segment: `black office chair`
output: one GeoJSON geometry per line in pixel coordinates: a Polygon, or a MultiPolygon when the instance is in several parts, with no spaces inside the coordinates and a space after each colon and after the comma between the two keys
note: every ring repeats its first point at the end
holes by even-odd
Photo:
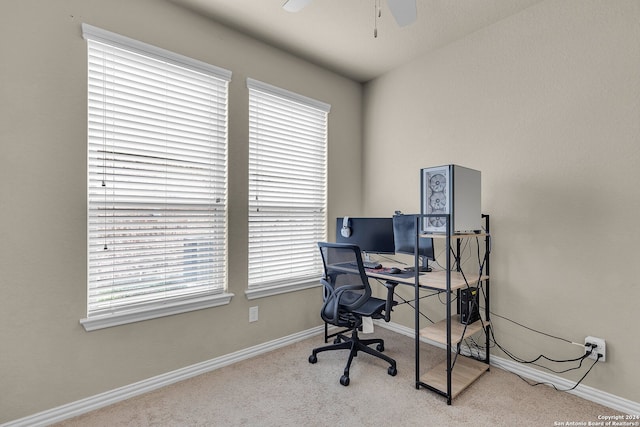
{"type": "Polygon", "coordinates": [[[396,361],[381,353],[384,349],[384,341],[380,339],[360,339],[357,332],[362,325],[362,317],[369,317],[389,321],[392,308],[396,303],[392,300],[396,283],[386,283],[387,291],[387,300],[371,297],[372,292],[365,272],[359,247],[355,245],[319,242],[319,246],[323,261],[325,274],[321,281],[324,287],[323,293],[324,301],[321,311],[321,317],[325,322],[351,331],[351,338],[339,332],[333,344],[314,349],[308,360],[314,365],[317,361],[317,354],[325,351],[346,349],[350,350],[349,358],[340,382],[344,387],[349,385],[349,370],[354,357],[360,352],[364,352],[389,362],[388,374],[394,377],[397,373],[396,361]],[[376,350],[368,346],[377,344],[376,350]]]}

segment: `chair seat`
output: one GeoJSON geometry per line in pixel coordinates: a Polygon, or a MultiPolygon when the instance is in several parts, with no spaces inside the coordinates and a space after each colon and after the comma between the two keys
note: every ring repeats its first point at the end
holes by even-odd
{"type": "Polygon", "coordinates": [[[362,316],[368,317],[372,317],[376,314],[380,314],[384,309],[387,301],[374,297],[369,298],[362,306],[357,309],[353,310],[353,312],[362,316]]]}
{"type": "MultiPolygon", "coordinates": [[[[382,318],[381,314],[384,309],[386,305],[386,301],[375,297],[371,297],[370,299],[366,301],[363,305],[356,309],[352,310],[352,314],[358,315],[363,317],[382,318]]],[[[330,313],[333,311],[334,303],[329,303],[325,308],[326,312],[330,313]]],[[[347,300],[349,300],[348,293],[349,292],[345,292],[345,296],[347,300]]],[[[340,326],[346,326],[348,322],[344,324],[340,324],[340,326]]]]}

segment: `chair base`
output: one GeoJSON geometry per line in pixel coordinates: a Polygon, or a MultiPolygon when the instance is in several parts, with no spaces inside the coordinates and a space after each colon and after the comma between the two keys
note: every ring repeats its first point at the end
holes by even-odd
{"type": "Polygon", "coordinates": [[[397,375],[396,361],[381,352],[384,351],[384,340],[380,339],[360,339],[358,335],[358,329],[354,327],[350,338],[342,334],[338,334],[333,344],[314,349],[309,357],[309,362],[313,364],[317,362],[317,354],[324,351],[341,350],[346,349],[350,350],[349,357],[343,375],[340,379],[340,383],[344,386],[348,386],[350,381],[349,376],[349,370],[352,362],[359,352],[364,352],[384,360],[390,364],[387,373],[392,376],[397,375]],[[377,343],[375,350],[369,346],[377,343]]]}

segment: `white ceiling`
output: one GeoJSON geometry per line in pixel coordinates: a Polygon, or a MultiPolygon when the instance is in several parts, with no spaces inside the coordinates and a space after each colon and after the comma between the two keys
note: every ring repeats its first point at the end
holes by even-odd
{"type": "Polygon", "coordinates": [[[315,0],[300,12],[292,13],[284,11],[282,7],[286,0],[170,0],[175,3],[192,9],[225,25],[262,40],[272,45],[358,81],[365,82],[428,52],[453,42],[537,3],[542,0],[417,0],[418,20],[405,27],[398,27],[386,4],[386,0],[380,0],[382,15],[377,21],[377,38],[374,37],[374,15],[375,0],[315,0]]]}

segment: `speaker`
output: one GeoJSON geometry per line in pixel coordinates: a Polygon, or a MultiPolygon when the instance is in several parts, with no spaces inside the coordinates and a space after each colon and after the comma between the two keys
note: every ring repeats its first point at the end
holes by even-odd
{"type": "MultiPolygon", "coordinates": [[[[421,169],[421,204],[422,214],[450,214],[449,227],[450,234],[482,231],[481,194],[481,172],[471,169],[456,165],[446,165],[421,169]]],[[[422,230],[428,233],[446,233],[446,217],[436,217],[423,218],[422,230]]]]}
{"type": "Polygon", "coordinates": [[[479,306],[479,293],[477,287],[461,288],[458,296],[458,313],[460,316],[460,322],[463,324],[470,324],[480,319],[479,306]]]}

